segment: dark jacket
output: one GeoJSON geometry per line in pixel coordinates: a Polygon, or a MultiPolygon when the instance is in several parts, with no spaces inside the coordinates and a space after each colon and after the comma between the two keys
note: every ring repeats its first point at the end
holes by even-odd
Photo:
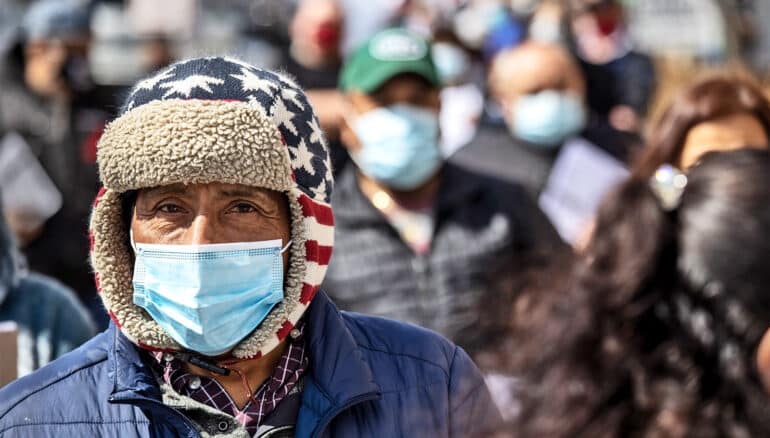
{"type": "MultiPolygon", "coordinates": [[[[23,84],[23,67],[10,55],[0,59],[0,120],[0,138],[11,131],[21,136],[63,197],[62,209],[46,221],[39,235],[25,246],[23,251],[32,270],[58,279],[71,288],[89,307],[97,301],[92,272],[87,261],[89,256],[88,225],[92,205],[99,188],[96,163],[96,142],[106,121],[115,109],[114,97],[124,91],[119,87],[98,86],[86,92],[75,93],[72,100],[55,102],[38,97],[23,84]]],[[[94,316],[98,318],[107,313],[95,311],[94,316]]],[[[98,321],[101,327],[106,326],[98,321]]]]}
{"type": "MultiPolygon", "coordinates": [[[[521,184],[534,199],[542,193],[561,148],[561,144],[554,148],[539,148],[514,138],[502,121],[490,116],[484,116],[475,136],[470,143],[457,150],[450,158],[451,162],[462,167],[509,182],[521,184]]],[[[641,148],[641,139],[636,135],[616,130],[596,116],[592,115],[587,126],[579,136],[597,147],[622,163],[629,164],[641,148]]]]}
{"type": "Polygon", "coordinates": [[[642,53],[630,50],[628,53],[605,64],[594,64],[579,58],[579,65],[586,80],[587,100],[590,107],[600,116],[606,118],[615,105],[629,105],[636,113],[643,117],[647,112],[650,100],[654,94],[656,86],[656,75],[654,63],[650,57],[642,53]]]}
{"type": "MultiPolygon", "coordinates": [[[[474,436],[497,424],[499,417],[479,372],[464,351],[431,332],[401,323],[373,317],[339,312],[325,294],[319,293],[314,299],[306,315],[310,364],[297,421],[296,436],[371,437],[413,436],[417,437],[474,436]]],[[[133,344],[113,326],[77,350],[35,373],[0,390],[0,437],[198,437],[199,433],[187,418],[161,402],[161,395],[155,376],[147,364],[148,354],[133,344]]]]}
{"type": "Polygon", "coordinates": [[[434,233],[428,255],[418,255],[407,245],[389,222],[360,191],[354,166],[348,166],[338,180],[332,200],[335,211],[335,249],[323,285],[325,291],[345,310],[378,315],[418,324],[441,333],[473,355],[480,349],[493,344],[495,336],[503,332],[501,325],[507,324],[512,297],[526,279],[529,268],[542,262],[561,246],[561,241],[549,222],[521,186],[490,178],[448,164],[443,168],[442,182],[434,209],[434,233]]]}
{"type": "Polygon", "coordinates": [[[537,198],[545,185],[554,162],[558,154],[558,148],[552,149],[531,147],[512,137],[508,129],[501,121],[495,122],[483,119],[478,128],[476,134],[470,143],[460,148],[450,158],[450,162],[473,171],[509,182],[521,184],[533,199],[537,198]]]}

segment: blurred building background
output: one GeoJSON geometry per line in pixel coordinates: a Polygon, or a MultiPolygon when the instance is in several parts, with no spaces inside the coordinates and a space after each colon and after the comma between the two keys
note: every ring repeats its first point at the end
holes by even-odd
{"type": "MultiPolygon", "coordinates": [[[[173,59],[208,53],[235,53],[254,65],[269,66],[278,63],[280,49],[289,45],[289,25],[297,0],[170,0],[159,2],[148,0],[95,0],[92,19],[93,45],[90,61],[96,81],[107,84],[129,84],[168,57],[173,59]]],[[[770,30],[760,24],[770,19],[770,2],[762,0],[624,0],[632,39],[639,49],[655,56],[711,64],[742,60],[763,72],[770,61],[770,30]]],[[[453,14],[470,3],[489,3],[508,7],[515,17],[525,23],[551,3],[568,3],[560,0],[512,0],[508,1],[438,0],[341,0],[346,18],[342,46],[346,53],[387,24],[406,18],[406,25],[427,30],[441,20],[451,19],[453,14]],[[428,22],[411,11],[419,11],[434,21],[428,22]]],[[[8,44],[31,0],[3,0],[0,4],[0,39],[8,44]]],[[[477,23],[462,24],[469,27],[477,23]]]]}

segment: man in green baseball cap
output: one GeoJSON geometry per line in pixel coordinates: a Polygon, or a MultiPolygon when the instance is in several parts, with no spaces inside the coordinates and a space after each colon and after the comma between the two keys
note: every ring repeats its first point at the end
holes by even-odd
{"type": "Polygon", "coordinates": [[[519,260],[528,259],[535,251],[548,250],[560,242],[552,227],[521,187],[482,176],[446,162],[439,149],[440,85],[429,42],[415,33],[395,28],[380,32],[350,56],[342,67],[340,83],[344,104],[340,138],[353,161],[339,173],[332,201],[336,216],[335,251],[323,287],[346,310],[382,315],[415,323],[437,331],[453,340],[472,354],[493,343],[493,335],[508,316],[487,311],[482,306],[490,305],[489,309],[510,309],[510,286],[528,266],[519,260]]]}
{"type": "Polygon", "coordinates": [[[341,130],[341,138],[361,172],[369,178],[401,192],[418,192],[437,175],[442,161],[438,145],[439,80],[431,56],[429,43],[421,37],[403,29],[388,29],[378,34],[355,52],[343,66],[341,73],[340,86],[350,105],[343,113],[346,117],[341,130]],[[381,154],[387,151],[387,159],[381,154]],[[366,147],[376,145],[383,147],[366,147]]]}

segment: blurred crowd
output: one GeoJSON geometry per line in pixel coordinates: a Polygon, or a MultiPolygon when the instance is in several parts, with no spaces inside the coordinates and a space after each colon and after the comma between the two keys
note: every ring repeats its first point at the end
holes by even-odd
{"type": "Polygon", "coordinates": [[[243,0],[228,2],[181,0],[1,0],[0,9],[0,198],[5,223],[0,226],[0,321],[14,321],[18,335],[17,376],[29,373],[81,344],[111,323],[100,299],[89,259],[89,218],[100,187],[96,147],[106,124],[131,106],[120,107],[137,80],[193,55],[229,54],[255,66],[284,72],[305,90],[327,139],[333,175],[334,249],[322,288],[342,310],[388,317],[434,330],[463,348],[477,364],[505,421],[498,436],[764,436],[770,433],[770,394],[770,296],[764,297],[770,246],[763,236],[770,221],[770,107],[763,79],[770,53],[770,37],[759,28],[770,7],[761,1],[508,0],[243,0]]]}

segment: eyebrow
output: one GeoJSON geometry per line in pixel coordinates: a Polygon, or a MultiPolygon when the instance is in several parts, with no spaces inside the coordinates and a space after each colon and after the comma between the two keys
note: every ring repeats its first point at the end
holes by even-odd
{"type": "MultiPolygon", "coordinates": [[[[266,194],[262,189],[254,187],[234,187],[232,188],[226,188],[218,190],[218,194],[228,197],[244,197],[261,198],[266,196],[266,194]]],[[[144,189],[143,193],[147,196],[183,195],[187,192],[187,186],[181,183],[144,189]]]]}

